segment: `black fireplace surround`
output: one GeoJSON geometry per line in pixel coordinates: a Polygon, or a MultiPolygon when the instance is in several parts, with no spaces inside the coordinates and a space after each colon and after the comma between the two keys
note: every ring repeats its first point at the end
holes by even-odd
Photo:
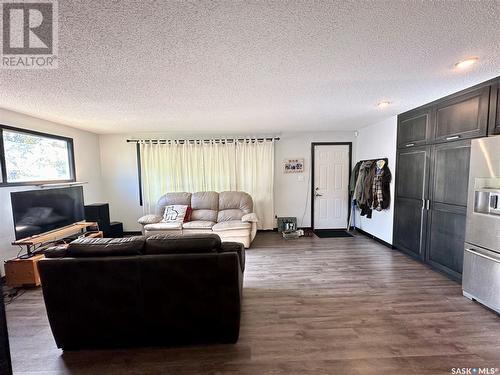
{"type": "Polygon", "coordinates": [[[176,237],[165,235],[157,235],[148,238],[134,237],[119,239],[94,239],[84,238],[73,241],[67,249],[53,248],[46,251],[46,258],[38,262],[44,298],[50,324],[57,346],[65,350],[160,345],[172,345],[209,342],[234,343],[239,338],[240,317],[245,251],[243,245],[236,243],[222,243],[217,235],[199,235],[176,237]]]}

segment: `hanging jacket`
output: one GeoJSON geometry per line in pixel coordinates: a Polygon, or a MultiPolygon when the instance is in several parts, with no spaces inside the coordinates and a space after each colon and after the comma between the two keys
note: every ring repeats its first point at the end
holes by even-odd
{"type": "Polygon", "coordinates": [[[374,178],[372,190],[373,200],[372,206],[374,210],[380,211],[389,208],[390,204],[390,185],[392,178],[390,170],[386,163],[382,169],[377,168],[374,178]]]}
{"type": "Polygon", "coordinates": [[[366,204],[367,192],[365,188],[366,180],[371,167],[374,161],[363,161],[359,169],[359,172],[354,193],[354,198],[359,209],[362,205],[366,204]]]}
{"type": "Polygon", "coordinates": [[[375,161],[372,165],[365,181],[366,199],[366,203],[369,207],[379,211],[386,209],[390,206],[390,183],[392,178],[390,170],[386,163],[383,168],[378,168],[377,164],[375,161]]]}
{"type": "Polygon", "coordinates": [[[356,199],[354,197],[354,193],[356,185],[357,180],[358,178],[360,166],[364,162],[360,161],[358,162],[357,162],[351,173],[349,184],[349,192],[352,199],[356,199]]]}

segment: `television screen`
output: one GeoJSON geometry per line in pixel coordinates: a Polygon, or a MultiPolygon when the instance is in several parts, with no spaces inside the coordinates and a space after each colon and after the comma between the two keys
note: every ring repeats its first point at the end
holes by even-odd
{"type": "Polygon", "coordinates": [[[11,199],[14,222],[16,240],[24,238],[63,227],[79,221],[84,220],[83,188],[80,186],[63,188],[35,190],[11,193],[11,199]]]}

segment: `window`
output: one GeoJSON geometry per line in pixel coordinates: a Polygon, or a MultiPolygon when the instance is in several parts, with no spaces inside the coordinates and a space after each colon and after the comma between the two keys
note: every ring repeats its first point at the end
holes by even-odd
{"type": "Polygon", "coordinates": [[[72,139],[53,135],[19,129],[6,126],[0,125],[0,143],[1,185],[26,185],[36,183],[65,182],[70,182],[75,181],[75,176],[73,150],[73,143],[72,139]]]}

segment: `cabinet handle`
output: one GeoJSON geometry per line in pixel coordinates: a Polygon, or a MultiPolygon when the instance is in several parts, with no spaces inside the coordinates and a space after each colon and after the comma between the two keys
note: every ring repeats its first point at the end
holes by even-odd
{"type": "Polygon", "coordinates": [[[447,142],[448,141],[458,139],[460,138],[460,135],[456,135],[454,136],[446,137],[447,142]]]}
{"type": "Polygon", "coordinates": [[[429,210],[430,210],[430,200],[427,200],[426,209],[429,210]]]}
{"type": "Polygon", "coordinates": [[[406,147],[410,147],[415,146],[415,143],[409,143],[404,146],[406,147]]]}

